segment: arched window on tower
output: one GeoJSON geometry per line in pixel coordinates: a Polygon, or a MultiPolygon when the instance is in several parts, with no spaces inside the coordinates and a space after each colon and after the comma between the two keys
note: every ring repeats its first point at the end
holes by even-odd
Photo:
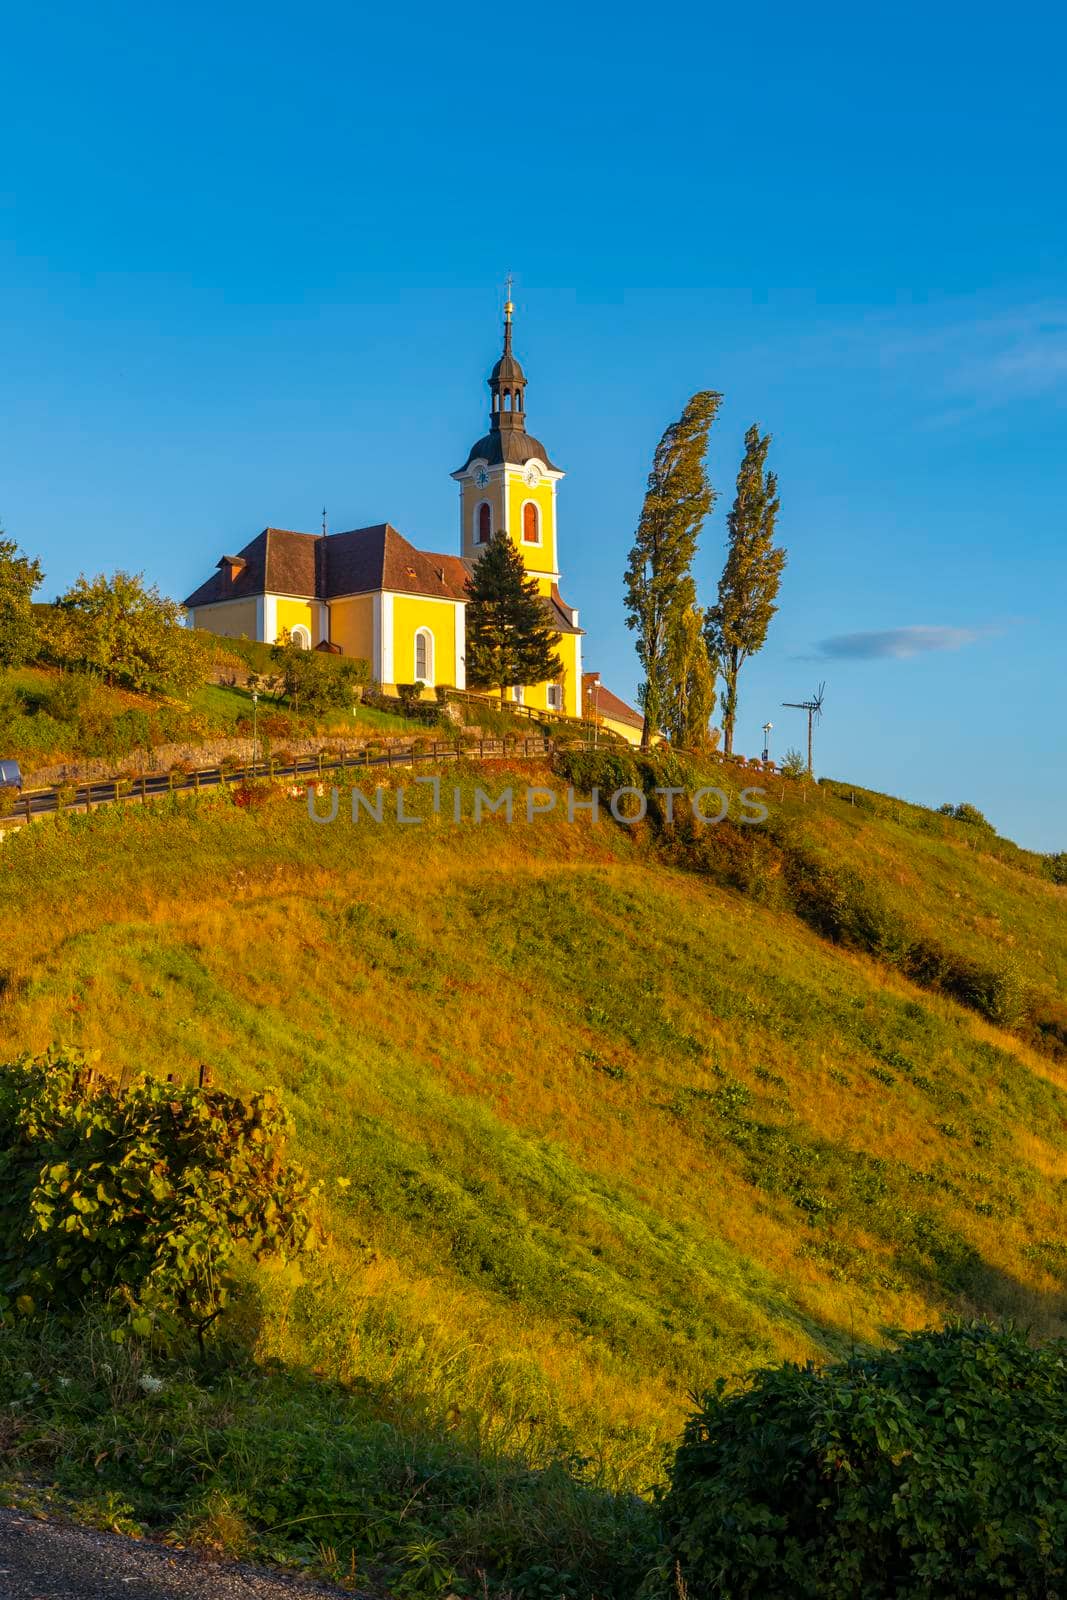
{"type": "Polygon", "coordinates": [[[488,543],[491,537],[491,509],[489,503],[484,501],[478,506],[477,517],[477,543],[488,543]]]}
{"type": "Polygon", "coordinates": [[[539,509],[535,503],[528,501],[523,505],[523,539],[525,543],[536,544],[540,543],[540,522],[539,509]]]}

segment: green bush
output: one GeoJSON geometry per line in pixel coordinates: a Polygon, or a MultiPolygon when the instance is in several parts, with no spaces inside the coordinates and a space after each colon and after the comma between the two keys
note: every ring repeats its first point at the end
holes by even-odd
{"type": "Polygon", "coordinates": [[[1067,850],[1050,854],[1045,858],[1047,874],[1055,884],[1067,884],[1067,850]]]}
{"type": "Polygon", "coordinates": [[[940,813],[953,819],[990,832],[994,832],[993,826],[978,808],[965,802],[957,804],[947,803],[939,808],[940,813]]]}
{"type": "Polygon", "coordinates": [[[663,1510],[670,1547],[692,1599],[841,1600],[1002,1594],[1042,1597],[1062,1593],[1067,1573],[1067,1500],[1062,1489],[1067,1463],[1067,1346],[1058,1341],[1035,1349],[1021,1332],[975,1323],[903,1337],[897,1349],[823,1369],[791,1364],[757,1373],[741,1391],[726,1395],[721,1382],[689,1422],[676,1457],[663,1510]]]}
{"type": "Polygon", "coordinates": [[[11,786],[1,786],[0,791],[0,818],[13,816],[20,794],[17,789],[11,786]]]}
{"type": "Polygon", "coordinates": [[[201,1334],[226,1305],[230,1288],[226,1270],[239,1244],[246,1244],[255,1259],[301,1250],[310,1240],[309,1205],[314,1194],[302,1169],[284,1165],[280,1155],[292,1125],[285,1111],[270,1093],[241,1098],[205,1088],[188,1088],[147,1078],[126,1089],[96,1075],[82,1058],[55,1052],[0,1067],[0,1312],[13,1310],[27,1316],[50,1309],[69,1315],[84,1301],[105,1301],[126,1314],[135,1333],[173,1338],[183,1326],[201,1334]]]}
{"type": "Polygon", "coordinates": [[[409,715],[416,711],[422,700],[423,683],[419,682],[413,683],[400,683],[396,685],[397,692],[404,714],[409,715]]]}
{"type": "Polygon", "coordinates": [[[605,797],[619,789],[626,787],[639,787],[637,766],[629,754],[621,751],[606,751],[564,748],[557,750],[553,764],[556,771],[566,782],[582,792],[589,792],[596,786],[605,797]]]}

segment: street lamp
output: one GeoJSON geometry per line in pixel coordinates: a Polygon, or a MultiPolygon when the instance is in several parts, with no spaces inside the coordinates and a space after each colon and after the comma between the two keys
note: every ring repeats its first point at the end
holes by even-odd
{"type": "Polygon", "coordinates": [[[773,727],[773,723],[769,721],[762,725],[762,729],[764,736],[764,747],[762,753],[762,760],[765,762],[770,759],[770,734],[773,727]]]}
{"type": "Polygon", "coordinates": [[[253,777],[255,773],[257,758],[258,736],[258,691],[254,689],[252,693],[253,707],[253,744],[252,761],[253,777]]]}

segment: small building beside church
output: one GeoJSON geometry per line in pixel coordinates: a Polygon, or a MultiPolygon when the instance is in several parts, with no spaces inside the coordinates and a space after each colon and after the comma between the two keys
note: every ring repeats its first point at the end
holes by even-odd
{"type": "Polygon", "coordinates": [[[222,635],[274,643],[285,635],[307,649],[324,649],[368,660],[372,675],[387,691],[404,682],[465,688],[465,582],[490,538],[502,528],[519,551],[560,641],[556,651],[564,664],[559,682],[512,686],[513,699],[539,710],[555,710],[576,718],[583,715],[582,635],[577,612],[561,597],[556,488],[565,475],[526,427],[526,376],[512,349],[512,303],[505,305],[503,353],[490,374],[489,431],[472,445],[462,466],[450,475],[459,486],[459,555],[423,551],[388,523],[328,534],[267,527],[235,554],[221,556],[214,574],[185,600],[192,626],[222,635]]]}
{"type": "Polygon", "coordinates": [[[605,728],[631,745],[637,746],[641,744],[644,726],[643,714],[616,695],[602,684],[599,672],[585,672],[583,676],[583,715],[587,720],[605,728]]]}

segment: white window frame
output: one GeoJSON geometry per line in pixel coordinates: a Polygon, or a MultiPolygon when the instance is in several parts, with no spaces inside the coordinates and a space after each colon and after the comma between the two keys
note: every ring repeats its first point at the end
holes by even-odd
{"type": "Polygon", "coordinates": [[[547,704],[550,709],[555,710],[562,711],[563,707],[563,698],[562,685],[559,682],[547,684],[547,704]]]}
{"type": "Polygon", "coordinates": [[[311,636],[309,628],[302,624],[295,624],[289,630],[290,641],[302,649],[310,651],[311,647],[311,636]]]}
{"type": "Polygon", "coordinates": [[[519,529],[519,539],[520,547],[533,548],[544,548],[544,523],[543,510],[537,500],[527,498],[522,501],[520,508],[519,529]],[[532,506],[536,513],[538,538],[532,542],[525,537],[525,509],[527,505],[532,506]]]}
{"type": "Polygon", "coordinates": [[[414,638],[413,681],[432,686],[435,681],[435,642],[434,635],[431,629],[425,626],[421,626],[416,629],[414,638]],[[426,662],[427,670],[425,674],[420,674],[418,670],[419,642],[421,638],[426,641],[426,662]]]}

